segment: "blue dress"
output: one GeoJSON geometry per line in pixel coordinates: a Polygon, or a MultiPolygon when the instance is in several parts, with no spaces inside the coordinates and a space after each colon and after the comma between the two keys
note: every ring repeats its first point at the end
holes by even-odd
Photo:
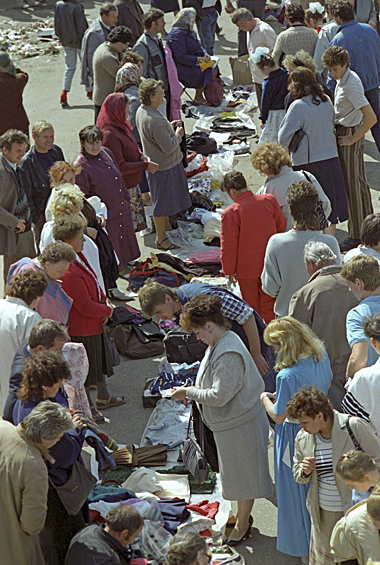
{"type": "MultiPolygon", "coordinates": [[[[292,556],[305,557],[309,555],[310,537],[310,518],[306,505],[306,500],[309,484],[299,484],[294,479],[292,471],[295,438],[300,429],[298,424],[286,422],[276,426],[274,440],[274,456],[275,480],[278,508],[277,543],[277,550],[292,556]]],[[[287,403],[295,392],[302,388],[307,388],[314,384],[326,394],[333,375],[327,354],[326,352],[323,361],[315,362],[313,357],[299,360],[298,364],[282,370],[278,374],[276,378],[276,401],[274,405],[275,414],[285,414],[287,403]]]]}

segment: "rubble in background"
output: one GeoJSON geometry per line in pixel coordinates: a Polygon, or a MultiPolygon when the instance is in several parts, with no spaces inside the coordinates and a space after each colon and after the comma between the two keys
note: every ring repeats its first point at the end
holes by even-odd
{"type": "Polygon", "coordinates": [[[6,50],[11,56],[14,61],[27,58],[36,57],[42,55],[57,55],[62,49],[59,40],[54,34],[51,18],[47,18],[37,22],[24,25],[20,25],[20,23],[12,20],[7,22],[7,29],[0,29],[0,50],[6,50]]]}

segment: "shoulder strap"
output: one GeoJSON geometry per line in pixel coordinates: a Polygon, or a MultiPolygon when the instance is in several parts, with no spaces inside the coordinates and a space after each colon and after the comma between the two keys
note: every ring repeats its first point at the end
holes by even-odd
{"type": "Polygon", "coordinates": [[[349,416],[346,422],[346,427],[352,441],[357,451],[364,451],[361,447],[354,434],[349,422],[352,417],[353,416],[349,416]]]}

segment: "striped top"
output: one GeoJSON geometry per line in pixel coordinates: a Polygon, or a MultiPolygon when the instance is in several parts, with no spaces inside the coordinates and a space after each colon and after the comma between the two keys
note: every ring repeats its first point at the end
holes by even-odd
{"type": "Polygon", "coordinates": [[[368,412],[364,408],[356,399],[351,392],[347,391],[342,401],[341,405],[341,409],[342,413],[361,418],[368,422],[370,421],[370,416],[368,412]]]}
{"type": "Polygon", "coordinates": [[[315,462],[318,479],[319,505],[323,510],[338,512],[343,510],[341,499],[336,485],[333,471],[332,454],[332,440],[323,438],[318,432],[315,437],[316,442],[315,449],[315,462]]]}

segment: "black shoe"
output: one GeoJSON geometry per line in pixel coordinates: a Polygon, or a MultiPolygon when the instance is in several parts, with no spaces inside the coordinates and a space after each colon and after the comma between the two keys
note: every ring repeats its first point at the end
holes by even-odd
{"type": "MultiPolygon", "coordinates": [[[[226,526],[229,527],[234,527],[236,523],[236,521],[234,522],[227,522],[226,526]]],[[[250,515],[248,520],[250,525],[252,525],[254,520],[253,521],[253,517],[254,516],[250,515]]]]}
{"type": "Polygon", "coordinates": [[[233,547],[239,544],[250,536],[252,529],[251,523],[248,528],[240,540],[233,540],[227,539],[224,545],[228,545],[229,547],[233,547]]]}
{"type": "Polygon", "coordinates": [[[361,244],[361,240],[359,239],[355,239],[348,237],[343,242],[339,244],[340,250],[343,253],[345,253],[361,244]]]}

